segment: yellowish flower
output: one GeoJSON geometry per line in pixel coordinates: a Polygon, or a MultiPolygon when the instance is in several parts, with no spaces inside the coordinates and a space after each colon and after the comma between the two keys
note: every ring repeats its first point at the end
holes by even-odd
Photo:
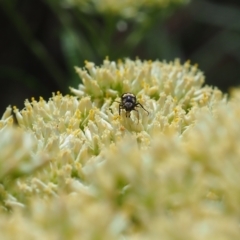
{"type": "Polygon", "coordinates": [[[8,107],[7,107],[1,119],[0,120],[0,131],[7,126],[12,126],[13,124],[12,109],[10,106],[8,107]]]}
{"type": "Polygon", "coordinates": [[[91,13],[110,14],[120,16],[127,19],[130,18],[137,18],[137,20],[142,20],[147,17],[147,12],[148,14],[149,9],[162,9],[170,6],[174,4],[180,5],[185,4],[189,2],[189,0],[132,0],[124,0],[120,1],[108,0],[101,1],[91,0],[64,0],[63,2],[65,6],[72,7],[79,7],[80,10],[84,12],[91,13]]]}
{"type": "Polygon", "coordinates": [[[136,142],[142,149],[148,149],[152,142],[152,138],[160,134],[180,136],[196,119],[196,115],[200,108],[205,106],[210,109],[218,102],[225,101],[220,91],[207,87],[202,87],[204,80],[203,74],[195,66],[191,66],[188,61],[182,66],[178,60],[172,62],[146,61],[126,59],[117,63],[106,59],[101,67],[96,67],[93,63],[87,62],[84,69],[76,68],[83,82],[78,89],[70,89],[78,96],[63,96],[59,93],[55,94],[48,102],[41,98],[38,102],[34,99],[25,102],[25,108],[21,111],[14,109],[20,127],[32,133],[37,140],[36,154],[46,152],[51,159],[51,164],[43,172],[38,174],[37,181],[29,181],[29,187],[37,192],[48,192],[47,182],[55,183],[58,189],[64,186],[71,192],[71,181],[69,181],[73,176],[85,181],[90,166],[102,161],[102,155],[105,148],[116,144],[124,137],[134,136],[136,142]],[[119,97],[125,92],[130,92],[136,94],[137,100],[149,111],[149,115],[139,107],[139,117],[131,111],[130,118],[126,118],[124,109],[119,117],[119,97]],[[36,182],[43,183],[35,185],[36,182]]]}
{"type": "Polygon", "coordinates": [[[177,60],[170,62],[132,60],[128,59],[117,63],[106,59],[101,67],[87,61],[85,68],[75,68],[83,83],[78,89],[70,88],[76,96],[63,96],[59,93],[55,94],[47,101],[43,99],[26,101],[24,110],[14,109],[19,125],[19,129],[7,126],[11,119],[9,108],[2,119],[0,149],[3,154],[0,172],[0,198],[3,208],[0,220],[1,235],[5,239],[12,239],[18,235],[25,239],[91,239],[159,239],[159,235],[165,239],[239,239],[239,208],[240,192],[238,184],[240,180],[239,174],[240,162],[240,130],[238,122],[240,113],[237,89],[229,101],[218,89],[203,85],[204,79],[202,72],[188,62],[182,64],[177,60]],[[139,107],[139,120],[133,110],[127,119],[124,108],[119,117],[119,103],[121,95],[126,92],[130,92],[136,95],[138,101],[149,111],[149,115],[139,107]],[[8,177],[20,172],[21,178],[14,179],[8,185],[8,177]],[[35,168],[45,161],[41,156],[46,156],[51,160],[40,169],[35,168]],[[16,159],[10,165],[5,159],[16,159]],[[7,213],[5,209],[12,209],[12,213],[7,213]]]}

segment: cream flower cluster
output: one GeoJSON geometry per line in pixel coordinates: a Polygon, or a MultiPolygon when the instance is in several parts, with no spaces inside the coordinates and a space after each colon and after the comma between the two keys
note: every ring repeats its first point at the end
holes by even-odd
{"type": "Polygon", "coordinates": [[[136,18],[141,19],[148,13],[148,9],[162,9],[174,4],[176,5],[185,4],[189,2],[189,0],[133,0],[124,0],[120,1],[108,0],[101,1],[91,0],[63,0],[63,5],[70,7],[79,7],[81,11],[89,13],[95,13],[95,12],[103,14],[109,13],[114,15],[118,15],[126,19],[131,18],[136,18]]]}
{"type": "Polygon", "coordinates": [[[87,61],[84,68],[75,68],[82,82],[77,89],[70,88],[74,96],[56,93],[47,101],[41,98],[37,101],[34,99],[25,101],[25,108],[20,111],[15,107],[14,111],[19,127],[12,127],[11,108],[7,109],[0,122],[0,149],[4,154],[0,160],[1,167],[0,172],[0,202],[2,206],[0,221],[1,234],[6,240],[20,235],[25,239],[144,239],[206,239],[239,239],[239,207],[240,191],[238,185],[240,178],[239,172],[240,166],[240,131],[238,120],[240,114],[239,101],[239,91],[235,90],[229,100],[217,89],[205,86],[203,73],[188,62],[182,64],[177,60],[172,62],[129,60],[115,62],[105,59],[100,67],[87,61]],[[134,110],[127,119],[124,108],[119,117],[119,105],[121,95],[127,92],[133,93],[139,102],[149,111],[149,115],[139,107],[139,121],[134,110]]]}

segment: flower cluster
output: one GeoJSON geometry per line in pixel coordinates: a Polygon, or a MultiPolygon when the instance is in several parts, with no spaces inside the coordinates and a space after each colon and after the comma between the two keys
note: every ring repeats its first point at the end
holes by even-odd
{"type": "Polygon", "coordinates": [[[106,13],[119,16],[126,19],[130,18],[134,18],[143,19],[148,12],[148,9],[164,9],[172,4],[178,5],[185,4],[189,2],[189,0],[147,0],[149,1],[143,0],[124,0],[120,1],[108,0],[101,1],[89,0],[63,0],[63,5],[70,7],[79,7],[81,11],[89,13],[95,13],[106,14],[106,13]]]}
{"type": "Polygon", "coordinates": [[[4,239],[11,239],[18,234],[27,239],[80,239],[157,239],[161,237],[165,239],[239,239],[239,209],[240,191],[238,186],[240,163],[240,130],[238,126],[239,106],[239,91],[235,90],[229,100],[218,89],[203,85],[204,77],[202,72],[188,62],[182,64],[177,60],[170,62],[130,60],[115,62],[105,59],[101,67],[87,61],[84,68],[75,68],[82,81],[78,89],[70,88],[74,96],[56,93],[47,101],[43,99],[26,101],[24,110],[13,109],[19,128],[12,126],[11,109],[8,108],[2,118],[0,132],[1,167],[0,174],[0,197],[2,209],[0,220],[1,233],[4,239]],[[119,117],[119,103],[121,95],[126,92],[132,92],[141,104],[149,111],[149,115],[139,107],[139,122],[133,110],[127,119],[124,109],[119,117]],[[22,207],[18,212],[15,207],[22,207]]]}

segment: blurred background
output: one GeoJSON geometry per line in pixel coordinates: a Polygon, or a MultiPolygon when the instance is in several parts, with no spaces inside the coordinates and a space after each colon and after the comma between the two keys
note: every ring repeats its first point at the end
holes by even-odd
{"type": "Polygon", "coordinates": [[[74,66],[83,67],[85,60],[92,61],[99,65],[107,55],[111,61],[124,57],[156,60],[155,59],[171,61],[178,57],[183,62],[190,59],[192,64],[197,63],[206,76],[206,84],[216,86],[226,93],[231,87],[240,85],[240,0],[234,0],[154,0],[37,0],[0,0],[0,24],[1,28],[0,47],[0,116],[8,105],[16,106],[22,110],[25,99],[33,97],[38,100],[40,95],[46,99],[52,96],[52,92],[60,91],[64,94],[69,93],[68,86],[77,87],[80,81],[74,70],[74,66]]]}

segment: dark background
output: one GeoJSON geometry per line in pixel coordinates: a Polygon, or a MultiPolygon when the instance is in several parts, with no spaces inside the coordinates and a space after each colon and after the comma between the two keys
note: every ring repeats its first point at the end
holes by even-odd
{"type": "Polygon", "coordinates": [[[193,64],[197,63],[199,67],[205,74],[207,84],[216,86],[226,92],[233,86],[238,86],[240,82],[240,0],[217,1],[209,0],[192,0],[189,4],[181,6],[172,6],[164,10],[154,9],[141,9],[146,15],[142,22],[135,19],[125,19],[112,13],[84,12],[75,7],[66,7],[56,0],[1,0],[0,5],[0,25],[1,29],[0,46],[0,80],[1,84],[0,93],[0,116],[8,105],[16,106],[21,109],[25,99],[33,97],[37,99],[41,96],[47,99],[52,96],[52,92],[60,91],[64,94],[69,93],[68,86],[77,87],[80,81],[74,70],[74,66],[82,67],[85,60],[93,61],[97,64],[101,64],[103,59],[108,55],[111,61],[126,57],[146,59],[173,60],[178,57],[183,61],[190,59],[193,64]]]}

